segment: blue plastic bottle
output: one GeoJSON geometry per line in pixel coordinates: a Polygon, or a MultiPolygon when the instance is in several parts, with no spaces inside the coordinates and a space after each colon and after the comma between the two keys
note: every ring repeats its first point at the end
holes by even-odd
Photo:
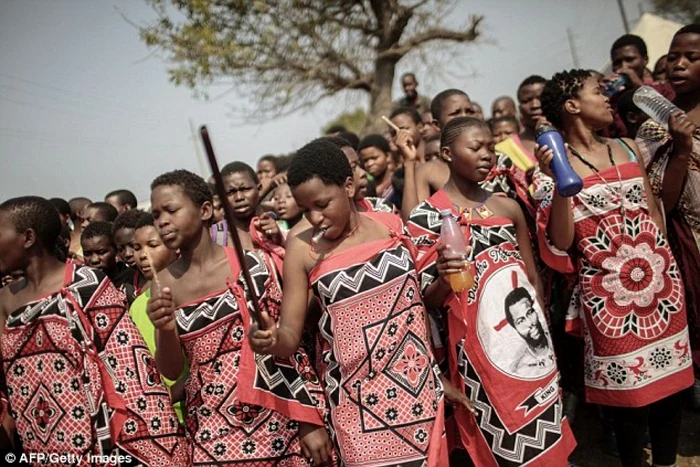
{"type": "Polygon", "coordinates": [[[540,146],[546,146],[553,151],[553,158],[550,165],[554,175],[557,192],[564,197],[571,197],[580,192],[583,187],[583,182],[573,169],[569,163],[566,148],[561,134],[553,127],[549,125],[544,125],[537,129],[536,143],[540,146]]]}

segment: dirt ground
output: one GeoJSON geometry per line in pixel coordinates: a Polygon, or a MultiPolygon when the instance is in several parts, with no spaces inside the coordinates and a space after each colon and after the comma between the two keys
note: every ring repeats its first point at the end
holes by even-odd
{"type": "MultiPolygon", "coordinates": [[[[620,466],[619,459],[606,451],[603,437],[601,424],[596,406],[584,404],[579,404],[573,426],[578,445],[570,459],[577,467],[615,467],[620,466]]],[[[677,467],[700,467],[700,411],[694,411],[687,405],[684,409],[682,421],[681,435],[679,443],[677,467]]],[[[647,452],[647,465],[651,465],[650,452],[647,452]]]]}

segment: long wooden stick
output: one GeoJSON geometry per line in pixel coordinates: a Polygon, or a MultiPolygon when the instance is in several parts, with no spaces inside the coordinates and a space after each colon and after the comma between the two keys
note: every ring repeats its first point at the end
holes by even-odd
{"type": "Polygon", "coordinates": [[[394,131],[399,132],[400,130],[400,128],[396,125],[389,119],[385,116],[381,116],[382,120],[390,126],[394,131]]]}
{"type": "Polygon", "coordinates": [[[236,254],[237,254],[246,284],[249,290],[249,296],[253,303],[254,313],[254,317],[261,329],[263,325],[258,299],[251,276],[246,264],[244,251],[233,219],[234,218],[231,206],[228,202],[222,178],[206,125],[200,126],[200,133],[207,155],[208,160],[215,182],[216,190],[224,209],[224,217],[233,241],[236,254]]]}
{"type": "Polygon", "coordinates": [[[145,247],[145,252],[147,260],[152,272],[153,276],[153,280],[157,287],[159,292],[162,290],[160,282],[158,278],[158,271],[155,269],[153,261],[150,252],[150,248],[147,244],[145,247]]]}

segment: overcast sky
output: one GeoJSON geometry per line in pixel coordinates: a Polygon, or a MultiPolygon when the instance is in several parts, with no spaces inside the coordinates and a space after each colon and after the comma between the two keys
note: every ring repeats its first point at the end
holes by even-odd
{"type": "MultiPolygon", "coordinates": [[[[259,125],[232,126],[228,106],[235,103],[235,94],[211,103],[195,99],[189,89],[176,87],[168,81],[165,62],[149,54],[136,29],[122,18],[120,12],[139,24],[153,18],[153,13],[144,1],[72,0],[0,0],[0,200],[27,194],[64,197],[85,196],[98,200],[115,188],[131,188],[140,200],[149,198],[149,182],[160,173],[182,167],[201,173],[190,131],[189,118],[197,125],[207,123],[221,164],[239,159],[253,165],[263,153],[288,153],[320,134],[320,128],[337,114],[357,107],[357,99],[341,98],[325,102],[313,110],[259,125]]],[[[431,96],[449,86],[463,89],[487,111],[493,98],[502,94],[513,95],[520,81],[532,73],[548,77],[558,70],[574,67],[565,29],[571,28],[580,65],[584,68],[599,68],[606,62],[612,42],[625,32],[615,0],[533,0],[528,2],[504,0],[458,1],[456,21],[464,21],[469,13],[485,15],[482,41],[462,47],[446,71],[435,77],[418,66],[419,92],[431,96]]],[[[624,0],[628,18],[633,25],[642,10],[649,11],[649,1],[624,0]]],[[[413,65],[400,63],[396,77],[413,65]]],[[[398,81],[394,88],[394,98],[401,94],[398,81]]]]}

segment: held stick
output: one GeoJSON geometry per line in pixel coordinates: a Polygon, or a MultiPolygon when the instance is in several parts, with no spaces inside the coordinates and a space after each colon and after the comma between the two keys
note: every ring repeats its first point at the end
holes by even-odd
{"type": "Polygon", "coordinates": [[[158,278],[156,269],[154,267],[153,261],[150,252],[149,246],[146,246],[145,249],[146,258],[153,274],[153,279],[160,293],[162,289],[160,282],[158,278]]]}
{"type": "Polygon", "coordinates": [[[224,211],[224,216],[233,241],[236,254],[237,254],[246,284],[249,290],[250,297],[253,303],[254,313],[254,317],[257,322],[260,329],[264,329],[258,299],[250,273],[246,265],[244,253],[240,239],[233,220],[233,214],[231,206],[228,202],[222,178],[211,141],[206,126],[202,125],[200,128],[200,133],[207,155],[208,160],[215,182],[217,194],[221,200],[224,211]]]}
{"type": "Polygon", "coordinates": [[[381,119],[395,131],[398,133],[400,130],[400,128],[396,125],[389,119],[385,116],[382,116],[381,119]]]}

